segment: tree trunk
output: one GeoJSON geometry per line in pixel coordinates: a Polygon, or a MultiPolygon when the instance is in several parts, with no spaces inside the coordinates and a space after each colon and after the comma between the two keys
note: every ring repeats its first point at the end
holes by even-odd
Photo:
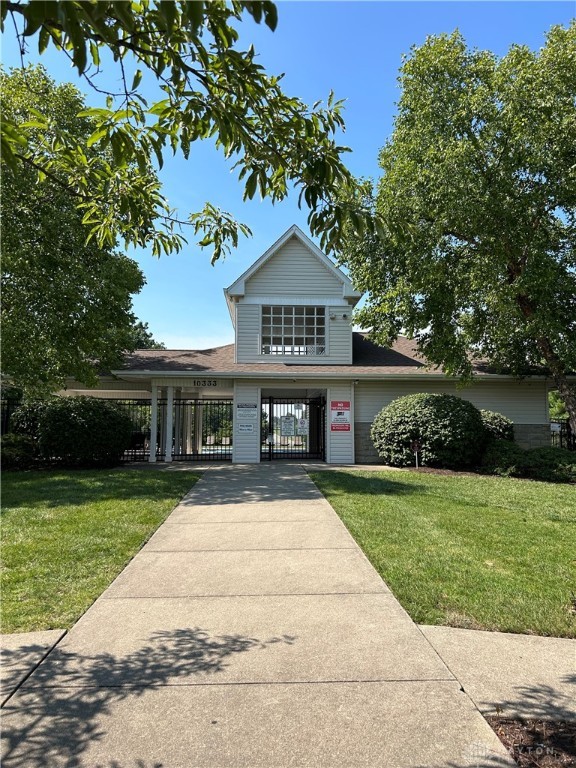
{"type": "Polygon", "coordinates": [[[569,417],[569,423],[572,434],[576,436],[576,391],[569,385],[566,375],[565,367],[554,351],[548,338],[539,338],[537,342],[538,347],[544,358],[550,370],[554,382],[566,407],[569,417]]]}
{"type": "MultiPolygon", "coordinates": [[[[576,390],[570,386],[566,377],[566,367],[555,351],[549,337],[540,337],[535,339],[537,347],[549,368],[554,382],[565,404],[569,417],[569,423],[572,434],[576,436],[576,390]]],[[[528,320],[534,315],[534,307],[529,297],[524,294],[517,294],[516,301],[524,317],[528,320]]],[[[509,265],[509,284],[521,273],[514,271],[509,265]]]]}

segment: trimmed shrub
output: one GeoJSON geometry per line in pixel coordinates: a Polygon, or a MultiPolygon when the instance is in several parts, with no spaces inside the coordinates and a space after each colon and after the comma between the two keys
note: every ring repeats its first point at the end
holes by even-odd
{"type": "Polygon", "coordinates": [[[59,461],[69,466],[110,466],[119,462],[124,451],[129,447],[132,431],[132,422],[130,417],[121,405],[101,399],[89,397],[62,397],[50,402],[44,410],[39,421],[39,441],[42,454],[47,459],[59,461]]]}
{"type": "Polygon", "coordinates": [[[40,421],[46,409],[54,399],[41,399],[39,400],[24,400],[15,410],[11,419],[11,428],[14,433],[20,435],[24,435],[30,438],[35,446],[36,454],[39,454],[38,444],[40,431],[40,421]]]}
{"type": "Polygon", "coordinates": [[[576,454],[568,450],[551,446],[537,448],[524,451],[520,469],[521,476],[529,478],[554,482],[576,482],[576,454]]]}
{"type": "Polygon", "coordinates": [[[28,469],[36,463],[37,450],[32,438],[26,435],[9,433],[1,436],[0,459],[3,470],[18,469],[28,469]]]}
{"type": "Polygon", "coordinates": [[[505,439],[492,439],[488,444],[482,458],[481,467],[482,471],[492,474],[506,477],[509,476],[520,476],[522,464],[524,457],[525,451],[515,443],[505,439]]]}
{"type": "Polygon", "coordinates": [[[501,440],[514,441],[514,435],[513,422],[508,418],[497,412],[481,409],[480,412],[483,424],[489,438],[501,440]]]}
{"type": "Polygon", "coordinates": [[[424,465],[451,468],[471,467],[479,462],[485,443],[485,432],[480,412],[470,403],[453,395],[420,393],[399,398],[380,411],[372,424],[371,437],[379,455],[389,466],[414,466],[414,453],[412,446],[416,440],[420,445],[420,462],[424,465]]]}

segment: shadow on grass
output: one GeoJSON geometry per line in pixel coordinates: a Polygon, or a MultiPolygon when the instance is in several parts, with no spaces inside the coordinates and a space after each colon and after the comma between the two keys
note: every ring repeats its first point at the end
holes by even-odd
{"type": "MultiPolygon", "coordinates": [[[[367,475],[359,476],[352,472],[332,470],[324,470],[317,473],[309,473],[312,479],[323,492],[337,494],[341,492],[373,496],[410,495],[422,493],[429,491],[426,485],[414,481],[406,482],[367,475]]],[[[403,476],[399,472],[399,477],[403,476]]]]}
{"type": "MultiPolygon", "coordinates": [[[[95,502],[133,500],[155,500],[177,492],[182,494],[191,489],[200,475],[165,471],[108,469],[104,470],[47,470],[31,472],[3,473],[3,505],[5,510],[27,507],[55,507],[69,504],[78,505],[95,502]]],[[[183,505],[202,506],[286,501],[303,502],[320,499],[319,490],[299,466],[272,464],[212,468],[205,478],[202,488],[183,499],[183,505]]],[[[321,490],[330,493],[352,493],[381,496],[418,493],[427,490],[424,485],[374,477],[358,477],[348,472],[330,471],[310,474],[321,490]]]]}
{"type": "Polygon", "coordinates": [[[107,501],[138,500],[151,500],[162,499],[175,493],[182,494],[192,487],[199,476],[187,473],[172,473],[115,469],[91,470],[47,470],[23,472],[2,472],[2,483],[3,509],[8,510],[23,507],[53,507],[107,501]]]}
{"type": "MultiPolygon", "coordinates": [[[[108,717],[126,718],[127,727],[137,739],[140,733],[132,718],[131,700],[135,700],[160,687],[209,683],[230,664],[235,655],[265,648],[276,643],[294,644],[297,638],[285,635],[264,640],[240,635],[211,636],[200,628],[187,628],[155,632],[144,646],[121,657],[106,653],[84,655],[57,646],[17,692],[4,706],[2,712],[2,764],[4,768],[34,768],[42,766],[85,766],[105,765],[91,758],[87,763],[81,758],[84,753],[101,742],[110,766],[122,767],[112,752],[114,745],[104,746],[109,724],[108,717]],[[129,702],[120,715],[115,707],[119,702],[129,702]]],[[[131,765],[146,767],[167,765],[160,743],[158,760],[147,755],[145,761],[134,754],[131,765]]],[[[4,655],[10,663],[15,664],[32,650],[28,647],[4,655]]],[[[150,701],[150,712],[145,718],[158,718],[163,716],[156,701],[150,701]]],[[[118,720],[116,733],[121,733],[121,726],[118,720]]]]}

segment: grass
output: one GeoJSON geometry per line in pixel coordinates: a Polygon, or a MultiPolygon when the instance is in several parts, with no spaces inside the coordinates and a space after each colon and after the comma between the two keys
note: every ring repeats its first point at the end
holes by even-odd
{"type": "Polygon", "coordinates": [[[574,487],[505,478],[457,475],[446,476],[405,471],[323,471],[311,475],[374,566],[416,623],[576,638],[575,594],[576,590],[576,493],[574,487]]]}
{"type": "Polygon", "coordinates": [[[2,472],[2,632],[21,632],[70,627],[111,582],[165,518],[178,501],[193,485],[200,476],[189,473],[168,473],[155,470],[86,470],[82,471],[2,472]]]}

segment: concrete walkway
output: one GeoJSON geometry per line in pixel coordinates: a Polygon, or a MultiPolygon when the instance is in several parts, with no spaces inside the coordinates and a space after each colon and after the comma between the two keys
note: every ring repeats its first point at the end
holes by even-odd
{"type": "Polygon", "coordinates": [[[296,465],[274,465],[210,468],[137,556],[20,687],[3,708],[4,768],[43,766],[105,766],[116,768],[236,768],[393,766],[478,766],[515,765],[449,668],[397,602],[303,470],[296,465]]]}

